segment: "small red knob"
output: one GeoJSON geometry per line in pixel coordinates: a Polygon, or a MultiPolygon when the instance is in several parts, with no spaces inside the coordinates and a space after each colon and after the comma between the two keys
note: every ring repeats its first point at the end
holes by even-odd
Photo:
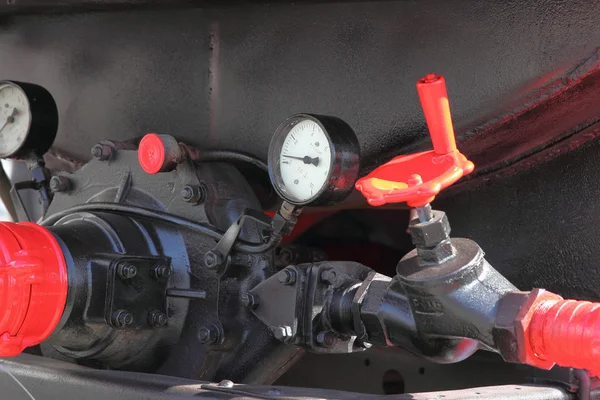
{"type": "Polygon", "coordinates": [[[475,165],[457,150],[455,140],[444,77],[433,74],[429,74],[417,82],[417,88],[434,149],[430,151],[396,157],[389,162],[379,167],[366,176],[357,181],[356,188],[361,191],[371,205],[377,206],[389,203],[405,202],[412,207],[421,207],[431,202],[440,191],[454,183],[464,175],[471,173],[475,165]]]}

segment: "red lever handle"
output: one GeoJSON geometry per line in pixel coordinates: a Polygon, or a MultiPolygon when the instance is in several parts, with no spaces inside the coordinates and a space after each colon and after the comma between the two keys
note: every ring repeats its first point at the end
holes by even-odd
{"type": "Polygon", "coordinates": [[[429,74],[417,82],[417,89],[429,131],[435,154],[442,155],[457,151],[449,105],[448,97],[445,83],[445,79],[441,76],[433,74],[429,74]]]}
{"type": "Polygon", "coordinates": [[[414,154],[398,156],[357,181],[356,188],[361,191],[371,205],[377,206],[389,203],[405,202],[412,207],[421,207],[431,202],[440,191],[455,182],[463,176],[473,171],[475,165],[457,150],[455,140],[444,77],[433,74],[429,74],[417,82],[417,88],[433,145],[434,150],[414,154]]]}

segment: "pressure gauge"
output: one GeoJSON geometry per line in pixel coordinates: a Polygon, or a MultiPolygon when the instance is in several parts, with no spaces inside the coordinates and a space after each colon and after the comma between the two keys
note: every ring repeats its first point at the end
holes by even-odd
{"type": "Polygon", "coordinates": [[[50,93],[39,85],[9,81],[0,81],[0,158],[21,158],[30,155],[41,156],[49,149],[55,138],[58,125],[58,114],[56,105],[50,93]]]}
{"type": "Polygon", "coordinates": [[[348,124],[337,118],[333,117],[305,114],[298,114],[289,118],[278,127],[270,144],[268,160],[271,181],[279,196],[289,203],[300,206],[309,205],[328,205],[342,200],[352,191],[359,172],[360,160],[360,151],[358,141],[355,134],[348,124]]]}

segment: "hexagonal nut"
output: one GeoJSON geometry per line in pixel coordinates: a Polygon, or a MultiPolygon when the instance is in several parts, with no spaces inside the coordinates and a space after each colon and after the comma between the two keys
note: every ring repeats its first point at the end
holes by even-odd
{"type": "MultiPolygon", "coordinates": [[[[368,341],[378,343],[387,343],[388,339],[386,331],[386,319],[387,315],[382,314],[381,309],[381,295],[371,295],[369,296],[365,296],[360,306],[360,317],[368,335],[368,341]]],[[[369,287],[369,292],[375,294],[387,290],[389,286],[389,281],[372,281],[369,287]]]]}
{"type": "Polygon", "coordinates": [[[455,250],[452,244],[450,239],[447,239],[430,248],[417,247],[417,252],[421,261],[427,263],[433,263],[438,264],[443,262],[455,254],[455,250]]]}
{"type": "Polygon", "coordinates": [[[529,292],[519,292],[515,291],[506,294],[499,300],[492,330],[493,339],[496,347],[505,361],[515,363],[519,363],[518,350],[518,344],[515,326],[515,320],[521,308],[529,296],[529,292]]]}
{"type": "Polygon", "coordinates": [[[418,247],[432,247],[449,238],[451,229],[445,213],[441,211],[433,210],[432,212],[433,216],[432,220],[425,222],[421,222],[417,219],[410,220],[409,228],[413,244],[418,247]]]}
{"type": "Polygon", "coordinates": [[[531,320],[538,305],[542,302],[549,300],[559,301],[564,299],[560,296],[542,289],[533,289],[520,309],[514,321],[516,335],[518,346],[518,358],[519,362],[534,366],[543,369],[549,369],[554,366],[554,362],[538,358],[531,345],[529,338],[531,320]]]}
{"type": "Polygon", "coordinates": [[[291,327],[286,325],[281,325],[283,326],[275,327],[273,329],[273,334],[276,339],[285,342],[290,340],[293,335],[293,332],[291,327]]]}

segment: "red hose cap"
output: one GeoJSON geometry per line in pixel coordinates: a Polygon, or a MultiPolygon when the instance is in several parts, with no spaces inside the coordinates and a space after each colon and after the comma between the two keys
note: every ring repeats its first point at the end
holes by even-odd
{"type": "Polygon", "coordinates": [[[1,222],[0,227],[0,357],[13,356],[18,355],[26,348],[40,343],[48,337],[56,327],[63,313],[65,307],[68,287],[67,270],[63,253],[57,241],[49,231],[38,225],[30,223],[13,223],[1,222]]]}
{"type": "Polygon", "coordinates": [[[451,185],[463,176],[472,172],[475,165],[457,150],[455,140],[444,77],[433,74],[429,74],[417,82],[417,88],[433,145],[434,150],[414,154],[398,156],[389,162],[379,167],[366,176],[357,181],[356,187],[367,199],[370,205],[379,206],[388,203],[406,202],[410,207],[420,207],[430,203],[441,190],[451,185]]]}

